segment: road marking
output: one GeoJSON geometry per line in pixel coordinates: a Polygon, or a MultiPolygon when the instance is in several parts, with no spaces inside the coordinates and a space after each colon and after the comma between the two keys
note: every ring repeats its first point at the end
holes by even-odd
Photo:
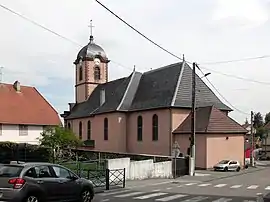
{"type": "Polygon", "coordinates": [[[184,200],[183,202],[197,202],[205,200],[209,198],[210,197],[197,196],[199,197],[196,197],[189,199],[184,200]]]}
{"type": "Polygon", "coordinates": [[[172,189],[172,187],[167,187],[169,188],[165,188],[168,190],[172,189]]]}
{"type": "Polygon", "coordinates": [[[181,187],[183,187],[183,185],[178,185],[180,186],[176,186],[180,188],[181,187]]]}
{"type": "Polygon", "coordinates": [[[148,184],[133,186],[127,186],[127,188],[140,188],[144,187],[153,186],[167,184],[173,183],[175,181],[164,181],[166,182],[162,182],[156,183],[148,184]]]}
{"type": "Polygon", "coordinates": [[[201,184],[197,186],[204,187],[211,185],[212,184],[201,184]]]}
{"type": "Polygon", "coordinates": [[[242,185],[234,185],[230,187],[230,188],[234,189],[242,187],[242,185]]]}
{"type": "Polygon", "coordinates": [[[131,191],[129,190],[121,190],[123,191],[109,192],[100,194],[100,196],[107,196],[111,195],[124,193],[129,192],[131,191]]]}
{"type": "Polygon", "coordinates": [[[232,199],[228,198],[220,198],[211,202],[225,202],[232,201],[232,199]]]}
{"type": "Polygon", "coordinates": [[[214,187],[219,188],[226,186],[228,184],[217,184],[219,185],[215,185],[214,187]]]}
{"type": "Polygon", "coordinates": [[[248,189],[254,189],[258,188],[258,185],[252,185],[248,187],[246,188],[248,189]]]}
{"type": "Polygon", "coordinates": [[[176,195],[170,196],[158,199],[154,200],[156,201],[160,201],[164,202],[174,200],[180,198],[188,196],[186,195],[178,194],[176,195]]]}
{"type": "Polygon", "coordinates": [[[157,190],[153,190],[152,192],[159,192],[161,190],[159,189],[155,189],[157,190]]]}
{"type": "Polygon", "coordinates": [[[264,189],[266,190],[270,190],[270,186],[268,186],[264,189]]]}
{"type": "Polygon", "coordinates": [[[198,183],[189,183],[184,185],[189,186],[197,184],[198,183]]]}
{"type": "Polygon", "coordinates": [[[130,193],[121,195],[119,195],[113,197],[121,198],[133,196],[137,195],[144,194],[144,192],[134,192],[130,193]]]}
{"type": "Polygon", "coordinates": [[[101,202],[105,202],[110,200],[108,199],[105,199],[101,200],[101,202]]]}
{"type": "Polygon", "coordinates": [[[147,199],[159,196],[167,195],[169,193],[165,193],[159,192],[161,193],[154,193],[142,196],[138,197],[134,197],[133,199],[141,199],[139,200],[147,199]]]}

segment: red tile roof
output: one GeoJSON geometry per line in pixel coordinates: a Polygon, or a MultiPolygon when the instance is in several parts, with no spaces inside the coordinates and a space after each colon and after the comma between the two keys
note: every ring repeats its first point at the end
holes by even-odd
{"type": "Polygon", "coordinates": [[[61,122],[57,112],[55,110],[34,87],[20,86],[20,90],[18,93],[15,89],[12,84],[5,84],[1,83],[0,86],[0,123],[5,124],[16,124],[39,125],[59,125],[61,122]]]}
{"type": "MultiPolygon", "coordinates": [[[[239,124],[221,111],[213,106],[209,106],[207,107],[202,107],[197,109],[196,112],[196,133],[207,133],[218,134],[222,133],[229,134],[229,133],[234,134],[246,134],[247,130],[245,129],[239,124]]],[[[178,127],[173,133],[179,134],[180,133],[185,134],[183,133],[190,134],[191,132],[191,113],[178,127]]]]}

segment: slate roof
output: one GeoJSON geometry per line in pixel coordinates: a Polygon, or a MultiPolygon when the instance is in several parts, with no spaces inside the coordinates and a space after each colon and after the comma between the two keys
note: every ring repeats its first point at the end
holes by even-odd
{"type": "MultiPolygon", "coordinates": [[[[195,121],[196,127],[196,133],[206,133],[219,134],[223,133],[228,134],[246,134],[247,130],[245,129],[239,124],[214,106],[209,106],[205,107],[201,107],[196,109],[196,123],[195,121]]],[[[175,129],[173,133],[176,134],[190,134],[191,132],[191,112],[188,117],[175,129]]]]}
{"type": "MultiPolygon", "coordinates": [[[[168,108],[172,107],[183,108],[191,108],[191,92],[192,70],[185,62],[173,64],[153,70],[144,73],[136,72],[134,71],[130,76],[116,80],[103,84],[98,85],[90,96],[87,101],[75,105],[68,116],[65,116],[66,119],[71,119],[85,117],[101,113],[116,111],[135,111],[160,108],[168,108]],[[101,89],[105,89],[106,99],[104,104],[100,107],[100,93],[101,89]]],[[[196,98],[196,102],[198,107],[213,105],[222,110],[229,111],[233,110],[227,106],[219,100],[219,99],[201,79],[199,76],[196,76],[197,87],[196,98]]]]}
{"type": "Polygon", "coordinates": [[[37,90],[36,88],[27,86],[20,86],[20,92],[16,91],[12,84],[6,84],[0,83],[0,124],[19,124],[47,126],[51,125],[52,126],[61,124],[60,118],[55,110],[45,99],[37,90]]]}

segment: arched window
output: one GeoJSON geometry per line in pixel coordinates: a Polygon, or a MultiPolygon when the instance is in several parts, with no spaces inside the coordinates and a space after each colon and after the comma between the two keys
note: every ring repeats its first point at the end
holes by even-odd
{"type": "Polygon", "coordinates": [[[79,68],[79,81],[83,80],[83,69],[81,65],[79,68]]]}
{"type": "Polygon", "coordinates": [[[152,139],[153,141],[157,141],[158,139],[158,117],[155,113],[152,118],[152,139]]]}
{"type": "Polygon", "coordinates": [[[138,116],[137,121],[137,141],[142,141],[143,127],[143,121],[142,116],[138,116]]]}
{"type": "Polygon", "coordinates": [[[104,121],[104,140],[108,140],[108,118],[105,118],[104,121]]]}
{"type": "Polygon", "coordinates": [[[87,124],[87,139],[90,140],[91,138],[91,121],[88,121],[87,124]]]}
{"type": "Polygon", "coordinates": [[[71,129],[71,125],[72,124],[68,123],[68,129],[71,129]]]}
{"type": "Polygon", "coordinates": [[[82,139],[82,122],[79,122],[79,139],[82,139]]]}
{"type": "Polygon", "coordinates": [[[100,80],[100,68],[97,66],[95,66],[94,71],[94,79],[96,80],[100,80]]]}

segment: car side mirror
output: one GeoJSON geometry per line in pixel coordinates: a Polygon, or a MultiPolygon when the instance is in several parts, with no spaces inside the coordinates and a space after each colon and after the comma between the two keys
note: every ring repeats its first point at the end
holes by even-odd
{"type": "Polygon", "coordinates": [[[75,176],[71,176],[67,177],[67,178],[73,181],[76,181],[78,178],[75,176]]]}

